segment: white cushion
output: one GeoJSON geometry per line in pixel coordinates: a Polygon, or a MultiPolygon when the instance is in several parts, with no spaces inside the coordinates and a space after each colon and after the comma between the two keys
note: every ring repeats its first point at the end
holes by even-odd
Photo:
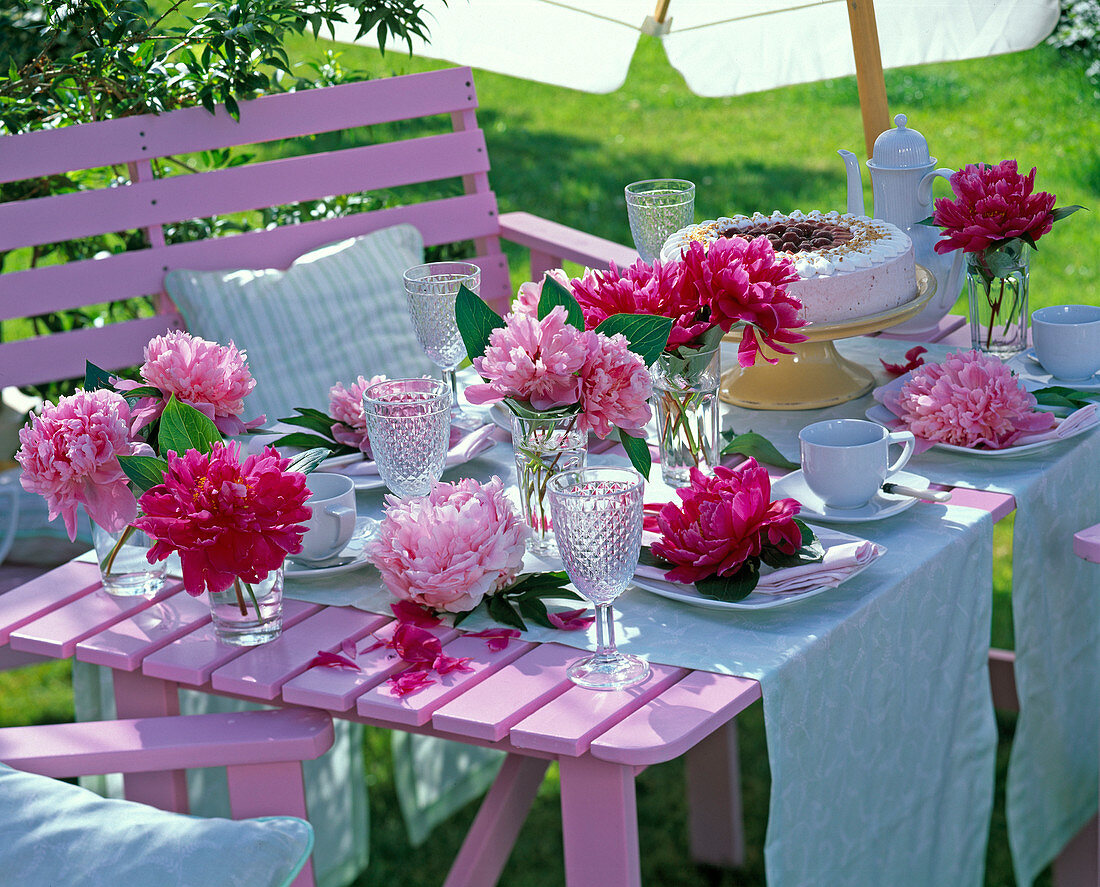
{"type": "Polygon", "coordinates": [[[76,785],[0,766],[0,870],[17,879],[21,887],[53,887],[64,884],[97,887],[150,887],[157,884],[178,887],[285,887],[305,864],[314,842],[310,823],[293,817],[275,817],[247,820],[207,819],[166,812],[138,803],[103,798],[76,785]]]}
{"type": "Polygon", "coordinates": [[[298,258],[288,270],[169,271],[165,279],[166,290],[180,310],[190,333],[225,344],[231,340],[245,351],[257,386],[245,401],[245,420],[265,413],[269,421],[293,414],[293,407],[302,406],[328,411],[328,389],[338,381],[353,383],[358,375],[385,373],[391,377],[411,377],[433,372],[433,366],[418,344],[408,315],[403,280],[404,270],[423,261],[423,240],[416,228],[403,224],[324,246],[298,258]]]}

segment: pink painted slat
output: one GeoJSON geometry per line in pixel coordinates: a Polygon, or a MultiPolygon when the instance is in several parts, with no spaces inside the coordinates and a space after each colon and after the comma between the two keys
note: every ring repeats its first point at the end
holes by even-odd
{"type": "Polygon", "coordinates": [[[1075,533],[1073,543],[1073,550],[1076,555],[1088,561],[1095,563],[1100,563],[1100,523],[1075,533]]]}
{"type": "Polygon", "coordinates": [[[573,686],[566,673],[567,666],[583,654],[577,649],[553,643],[543,643],[439,709],[432,715],[432,724],[436,729],[458,735],[496,741],[504,738],[511,727],[549,701],[573,686]]]}
{"type": "Polygon", "coordinates": [[[640,860],[634,773],[630,768],[608,764],[588,756],[560,759],[562,825],[565,862],[566,887],[597,885],[601,887],[641,887],[640,860]]]}
{"type": "Polygon", "coordinates": [[[52,775],[69,776],[123,772],[150,772],[164,769],[315,759],[333,745],[332,720],[324,713],[302,710],[278,710],[61,724],[8,728],[0,731],[0,759],[20,769],[52,775]]]}
{"type": "Polygon", "coordinates": [[[0,348],[0,386],[36,384],[65,378],[84,377],[86,359],[109,371],[142,364],[144,346],[153,337],[183,326],[175,315],[158,315],[153,317],[111,324],[5,343],[0,348]]]}
{"type": "Polygon", "coordinates": [[[705,672],[691,672],[680,682],[662,693],[658,704],[645,706],[591,742],[590,753],[595,757],[615,763],[644,766],[670,760],[686,752],[707,735],[761,697],[760,684],[754,680],[705,672]]]}
{"type": "Polygon", "coordinates": [[[550,252],[556,257],[592,267],[607,267],[608,260],[613,260],[621,267],[628,266],[638,259],[637,251],[630,247],[597,237],[524,212],[512,212],[501,215],[501,238],[540,252],[550,252]]]}
{"type": "Polygon", "coordinates": [[[583,754],[593,739],[660,695],[686,675],[688,670],[651,663],[651,677],[640,685],[619,691],[596,691],[574,686],[514,726],[509,733],[512,746],[571,756],[583,754]]]}
{"type": "Polygon", "coordinates": [[[90,663],[128,671],[138,668],[146,656],[199,627],[210,620],[209,606],[205,597],[194,597],[185,593],[178,593],[78,643],[75,651],[76,659],[90,663]]]}
{"type": "Polygon", "coordinates": [[[210,681],[214,689],[258,699],[275,699],[284,683],[305,671],[310,660],[321,650],[337,650],[341,642],[350,636],[361,636],[385,623],[387,618],[351,608],[328,607],[291,627],[274,641],[248,650],[213,673],[210,681]]]}
{"type": "Polygon", "coordinates": [[[1016,506],[1014,498],[1009,494],[955,487],[951,489],[950,505],[969,507],[989,512],[995,522],[999,521],[1015,510],[1016,506]]]}
{"type": "MultiPolygon", "coordinates": [[[[427,246],[494,234],[497,229],[496,198],[492,193],[458,196],[331,219],[312,221],[268,230],[171,245],[162,249],[138,250],[97,259],[48,266],[0,275],[0,320],[25,316],[31,303],[35,313],[71,309],[105,301],[160,292],[165,271],[175,269],[212,270],[246,268],[287,268],[299,255],[322,245],[400,223],[413,224],[421,233],[427,246]]],[[[484,257],[499,264],[502,257],[484,257]]],[[[103,219],[103,228],[110,228],[109,219],[103,219]]]]}
{"type": "Polygon", "coordinates": [[[19,586],[0,595],[0,644],[7,643],[11,632],[54,609],[65,605],[99,587],[101,580],[98,565],[89,563],[70,561],[19,586]]]}
{"type": "Polygon", "coordinates": [[[438,677],[436,682],[405,697],[393,696],[388,685],[378,685],[360,696],[356,704],[356,711],[364,717],[375,718],[393,723],[419,726],[427,723],[436,709],[524,654],[531,648],[532,644],[513,640],[506,649],[498,652],[490,651],[484,639],[462,636],[444,646],[444,653],[455,658],[469,657],[471,670],[467,672],[454,671],[438,677]]]}
{"type": "Polygon", "coordinates": [[[0,181],[10,181],[167,155],[201,151],[224,146],[247,144],[445,113],[477,106],[470,68],[453,68],[444,70],[335,86],[265,97],[241,103],[241,122],[234,121],[221,107],[215,116],[198,106],[161,115],[144,115],[5,138],[4,164],[0,164],[0,181]]]}
{"type": "MultiPolygon", "coordinates": [[[[250,648],[229,645],[218,641],[212,623],[207,623],[146,657],[141,665],[144,676],[196,686],[206,684],[214,671],[250,648]]],[[[320,606],[284,598],[283,609],[283,626],[285,630],[318,611],[320,606]]]]}
{"type": "Polygon", "coordinates": [[[365,190],[388,188],[457,176],[470,171],[489,169],[483,132],[453,133],[270,161],[94,191],[78,192],[0,204],[0,251],[101,233],[104,219],[110,220],[114,230],[135,229],[167,222],[237,212],[365,190]]]}
{"type": "Polygon", "coordinates": [[[152,597],[114,597],[98,589],[52,611],[12,632],[9,641],[13,649],[59,658],[72,657],[78,642],[180,591],[181,585],[170,582],[152,597]]]}
{"type": "MultiPolygon", "coordinates": [[[[359,653],[355,660],[360,669],[319,667],[308,670],[289,681],[282,687],[282,697],[285,702],[322,708],[336,712],[348,711],[361,694],[407,667],[406,663],[384,647],[371,650],[376,641],[388,641],[397,625],[396,621],[391,621],[358,640],[357,647],[359,653]]],[[[447,625],[429,629],[444,645],[458,635],[457,631],[447,625]]]]}

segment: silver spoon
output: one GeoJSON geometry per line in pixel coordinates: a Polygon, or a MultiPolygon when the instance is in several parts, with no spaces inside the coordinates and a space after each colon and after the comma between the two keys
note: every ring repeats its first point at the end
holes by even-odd
{"type": "Polygon", "coordinates": [[[342,566],[353,562],[358,558],[355,556],[338,556],[321,559],[314,559],[308,558],[298,555],[288,557],[291,562],[310,569],[318,569],[342,566]]]}
{"type": "Polygon", "coordinates": [[[936,491],[928,489],[922,490],[887,482],[881,486],[882,491],[889,494],[906,496],[932,502],[945,503],[950,500],[952,494],[948,491],[936,491]]]}

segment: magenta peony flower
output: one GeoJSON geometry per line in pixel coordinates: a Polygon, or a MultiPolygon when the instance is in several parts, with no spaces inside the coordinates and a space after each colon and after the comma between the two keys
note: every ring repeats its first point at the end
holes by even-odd
{"type": "Polygon", "coordinates": [[[957,199],[941,198],[935,201],[934,222],[943,228],[946,237],[935,244],[935,251],[942,254],[958,249],[968,252],[980,252],[1005,240],[1020,238],[1035,241],[1052,230],[1056,197],[1048,192],[1033,193],[1036,168],[1026,176],[1018,174],[1016,160],[1004,160],[996,165],[978,164],[968,165],[953,174],[949,180],[957,199]]]}
{"type": "MultiPolygon", "coordinates": [[[[774,350],[784,353],[792,353],[780,343],[797,343],[805,340],[805,336],[792,331],[806,322],[799,317],[801,301],[787,293],[786,286],[801,279],[791,261],[777,256],[773,247],[766,237],[758,237],[751,241],[738,237],[720,238],[707,246],[694,240],[682,255],[683,285],[701,304],[709,306],[712,322],[726,332],[739,323],[745,324],[737,358],[742,367],[753,366],[759,349],[757,336],[774,350]]],[[[777,363],[775,358],[764,358],[771,363],[777,363]]]]}
{"type": "MultiPolygon", "coordinates": [[[[233,343],[223,346],[194,336],[184,331],[176,330],[152,339],[145,347],[145,361],[139,371],[144,382],[159,389],[163,398],[141,398],[134,412],[134,433],[160,415],[170,395],[194,407],[211,419],[224,435],[238,435],[263,423],[264,416],[245,424],[240,418],[244,408],[243,399],[252,391],[256,384],[250,373],[244,352],[237,349],[233,343]]],[[[142,384],[121,380],[115,384],[119,390],[129,390],[142,384]]]]}
{"type": "Polygon", "coordinates": [[[360,375],[350,389],[345,389],[342,382],[338,382],[330,389],[329,396],[330,416],[338,421],[332,428],[333,438],[339,442],[359,449],[370,457],[372,453],[370,447],[363,405],[363,395],[366,389],[372,385],[388,379],[383,373],[367,379],[360,375]]]}
{"type": "Polygon", "coordinates": [[[595,433],[601,439],[606,438],[616,426],[635,436],[641,436],[643,427],[652,416],[648,399],[652,393],[651,378],[641,358],[631,351],[628,340],[620,334],[610,337],[595,333],[596,346],[583,373],[581,387],[582,412],[578,420],[577,428],[582,431],[595,433]]]}
{"type": "Polygon", "coordinates": [[[768,473],[751,458],[736,471],[717,465],[713,475],[706,475],[693,466],[690,471],[690,486],[676,491],[683,503],[669,502],[662,507],[657,517],[661,538],[650,546],[653,553],[676,565],[664,575],[672,582],[693,583],[708,576],[733,576],[750,557],[759,557],[765,545],[773,546],[785,553],[793,553],[801,547],[801,532],[794,519],[801,507],[793,498],[770,501],[771,489],[768,473]]]}
{"type": "Polygon", "coordinates": [[[76,539],[77,507],[83,503],[92,521],[112,532],[119,531],[135,517],[137,505],[118,460],[117,455],[153,455],[149,447],[131,440],[129,432],[131,414],[125,398],[111,390],[81,391],[60,398],[56,405],[47,404],[19,433],[21,447],[14,457],[22,467],[20,482],[25,490],[42,495],[48,504],[50,521],[62,514],[70,540],[76,539]]]}
{"type": "Polygon", "coordinates": [[[486,595],[490,595],[511,584],[521,570],[529,530],[504,492],[504,484],[497,476],[484,485],[470,478],[453,483],[437,483],[427,497],[400,500],[387,496],[387,510],[376,539],[367,546],[368,557],[380,571],[385,586],[398,598],[447,612],[466,612],[476,607],[486,595]]]}
{"type": "Polygon", "coordinates": [[[992,449],[1006,448],[1022,435],[1051,428],[1056,420],[1052,413],[1036,411],[1036,398],[1021,387],[1009,369],[996,357],[972,350],[948,355],[941,363],[926,365],[915,371],[896,394],[887,397],[885,403],[918,438],[965,447],[983,446],[992,449]]]}
{"type": "Polygon", "coordinates": [[[546,410],[577,403],[580,397],[581,375],[595,342],[594,333],[580,331],[568,324],[565,308],[557,306],[541,320],[526,314],[508,314],[505,319],[505,327],[492,330],[484,356],[474,359],[475,368],[489,382],[466,387],[466,397],[473,404],[491,403],[509,397],[528,402],[534,410],[546,410]]]}
{"type": "Polygon", "coordinates": [[[164,559],[175,550],[181,557],[185,590],[196,597],[205,590],[224,591],[238,579],[253,584],[281,565],[288,554],[298,554],[311,510],[305,503],[309,496],[304,473],[288,471],[289,460],[270,447],[239,462],[240,444],[216,442],[208,453],[189,450],[181,456],[169,451],[163,483],[148,489],[138,501],[143,513],[133,524],[156,541],[149,554],[150,562],[164,559]]]}

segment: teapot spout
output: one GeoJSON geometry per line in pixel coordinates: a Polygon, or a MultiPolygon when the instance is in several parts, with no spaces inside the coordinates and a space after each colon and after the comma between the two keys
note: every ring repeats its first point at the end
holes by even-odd
{"type": "Polygon", "coordinates": [[[858,157],[851,151],[839,148],[838,153],[842,158],[845,164],[847,172],[847,212],[856,215],[865,215],[863,191],[861,173],[858,157]]]}

